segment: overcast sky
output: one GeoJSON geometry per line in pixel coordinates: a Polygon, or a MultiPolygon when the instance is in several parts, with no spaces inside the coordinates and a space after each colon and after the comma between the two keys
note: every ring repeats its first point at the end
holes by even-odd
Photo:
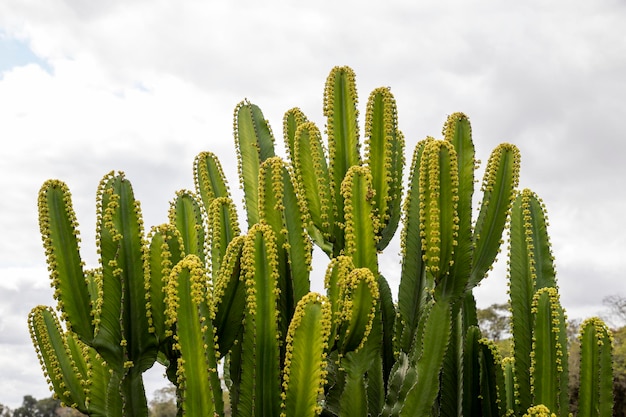
{"type": "MultiPolygon", "coordinates": [[[[27,333],[26,316],[36,304],[53,305],[37,221],[36,197],[40,186],[48,177],[64,180],[71,189],[83,239],[83,256],[89,265],[95,266],[95,191],[100,178],[112,169],[124,171],[132,183],[148,226],[165,222],[168,205],[176,190],[192,187],[192,161],[196,154],[207,149],[219,155],[234,192],[238,187],[232,131],[232,111],[244,97],[261,107],[282,148],[282,114],[296,105],[323,128],[322,97],[325,78],[334,65],[348,65],[355,69],[362,113],[371,89],[389,85],[398,102],[400,127],[406,136],[408,160],[417,141],[428,135],[439,136],[447,115],[460,110],[470,117],[478,157],[485,163],[491,150],[500,142],[514,142],[522,152],[521,186],[535,190],[547,205],[562,302],[572,319],[603,313],[602,298],[612,294],[625,295],[626,223],[624,120],[626,116],[626,3],[620,0],[574,0],[509,2],[483,1],[364,1],[316,0],[303,5],[289,1],[237,2],[121,0],[102,2],[77,0],[3,0],[0,4],[0,164],[0,293],[0,402],[16,408],[26,393],[41,398],[50,395],[27,333]]],[[[505,268],[497,268],[476,293],[480,307],[506,300],[505,268]]],[[[389,248],[380,263],[393,288],[398,288],[398,246],[389,248]]],[[[148,379],[148,394],[163,381],[158,368],[148,379]]]]}

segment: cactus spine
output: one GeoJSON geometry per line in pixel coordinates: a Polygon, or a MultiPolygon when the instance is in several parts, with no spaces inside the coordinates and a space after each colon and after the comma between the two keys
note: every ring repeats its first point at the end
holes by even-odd
{"type": "MultiPolygon", "coordinates": [[[[396,102],[389,88],[376,88],[367,99],[363,142],[358,125],[358,101],[354,71],[347,67],[336,67],[327,78],[322,109],[327,123],[323,134],[297,107],[285,112],[282,131],[288,158],[277,157],[272,131],[258,106],[244,100],[234,110],[234,133],[247,227],[243,234],[221,164],[211,152],[200,152],[193,162],[194,191],[183,190],[174,195],[166,222],[144,235],[140,209],[124,174],[107,174],[98,188],[98,231],[99,268],[87,271],[80,257],[78,229],[68,188],[56,179],[44,183],[39,196],[40,226],[61,320],[50,307],[34,307],[28,319],[33,341],[51,387],[62,401],[92,416],[148,415],[141,374],[158,360],[165,366],[168,379],[177,386],[179,415],[294,416],[567,415],[567,351],[564,310],[560,305],[543,204],[530,190],[517,191],[520,169],[520,151],[507,142],[494,148],[486,166],[477,218],[472,218],[476,161],[470,121],[462,112],[448,116],[441,139],[425,138],[414,149],[406,194],[402,190],[405,141],[398,126],[396,102]],[[486,276],[499,253],[507,224],[510,237],[509,266],[514,358],[501,358],[493,343],[482,337],[477,322],[473,290],[486,276]],[[377,258],[396,233],[402,218],[400,284],[396,303],[377,258]],[[313,243],[329,257],[324,284],[326,295],[309,292],[313,243]]],[[[610,409],[610,332],[596,318],[582,327],[580,415],[605,415],[610,409]]]]}

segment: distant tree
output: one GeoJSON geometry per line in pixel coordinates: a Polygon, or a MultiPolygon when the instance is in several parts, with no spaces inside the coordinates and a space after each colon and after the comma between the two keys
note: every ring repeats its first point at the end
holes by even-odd
{"type": "Polygon", "coordinates": [[[4,411],[0,407],[0,417],[80,417],[84,415],[76,410],[68,407],[62,407],[60,401],[51,397],[46,398],[39,400],[30,395],[23,396],[22,406],[16,409],[11,414],[10,410],[4,411]]]}
{"type": "Polygon", "coordinates": [[[508,304],[494,304],[484,309],[477,309],[477,316],[482,335],[496,342],[500,341],[504,337],[510,332],[510,313],[508,304]]]}
{"type": "Polygon", "coordinates": [[[176,417],[177,413],[176,398],[176,388],[172,385],[168,386],[155,391],[153,399],[150,402],[150,408],[149,413],[150,417],[176,417]]]}
{"type": "Polygon", "coordinates": [[[11,417],[12,415],[11,409],[8,407],[2,404],[0,404],[0,417],[11,417]]]}
{"type": "Polygon", "coordinates": [[[622,326],[626,324],[626,297],[617,294],[608,296],[603,299],[603,304],[609,308],[609,316],[607,321],[611,322],[614,326],[618,327],[622,326]]]}

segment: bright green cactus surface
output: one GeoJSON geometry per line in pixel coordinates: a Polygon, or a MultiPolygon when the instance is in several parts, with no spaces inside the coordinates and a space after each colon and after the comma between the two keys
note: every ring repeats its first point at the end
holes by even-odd
{"type": "MultiPolygon", "coordinates": [[[[274,136],[259,107],[245,100],[234,108],[234,138],[247,227],[242,231],[223,168],[214,153],[202,152],[193,160],[194,191],[181,190],[172,198],[166,222],[145,233],[139,205],[124,173],[108,173],[97,188],[97,241],[99,266],[86,270],[79,249],[78,227],[68,187],[58,180],[47,180],[39,193],[39,220],[57,308],[36,306],[27,318],[32,338],[49,385],[60,400],[90,416],[148,416],[141,374],[157,362],[165,366],[168,379],[176,386],[179,416],[403,416],[568,416],[565,310],[560,306],[543,202],[530,190],[517,190],[521,166],[519,149],[505,142],[494,149],[487,162],[478,199],[474,194],[478,166],[469,119],[462,112],[448,116],[441,139],[428,137],[416,144],[409,169],[405,171],[405,140],[398,123],[398,109],[390,88],[377,88],[370,94],[365,111],[364,138],[360,137],[356,76],[349,67],[332,68],[324,89],[323,112],[327,124],[322,131],[297,107],[286,112],[282,123],[286,158],[277,155],[274,136]],[[486,277],[501,250],[505,229],[509,235],[509,289],[514,345],[513,357],[502,358],[492,341],[483,338],[478,327],[473,289],[486,277]],[[401,276],[387,276],[378,260],[400,226],[401,276]],[[329,256],[324,279],[325,296],[310,291],[313,245],[329,256]],[[400,283],[396,293],[390,289],[387,278],[400,283]]],[[[605,416],[611,413],[611,333],[599,319],[591,319],[581,329],[580,416],[605,416]]]]}

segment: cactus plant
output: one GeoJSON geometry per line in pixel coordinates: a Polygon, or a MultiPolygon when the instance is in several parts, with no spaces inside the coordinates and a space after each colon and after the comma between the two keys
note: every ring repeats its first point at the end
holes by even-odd
{"type": "MultiPolygon", "coordinates": [[[[396,102],[389,88],[374,89],[366,104],[364,139],[360,137],[355,73],[348,67],[336,67],[327,78],[323,106],[326,123],[324,134],[296,107],[284,113],[283,136],[287,158],[277,156],[273,134],[259,107],[245,100],[235,107],[234,132],[247,228],[243,234],[220,161],[211,152],[202,152],[193,160],[194,191],[180,190],[172,200],[167,221],[144,236],[139,205],[124,174],[107,174],[98,188],[98,241],[100,268],[86,271],[80,257],[78,230],[67,186],[54,179],[43,184],[39,201],[40,224],[60,317],[50,308],[38,306],[29,315],[30,332],[51,387],[63,402],[93,416],[148,415],[140,374],[158,361],[166,367],[166,376],[177,387],[179,415],[226,415],[247,416],[295,416],[534,415],[567,415],[567,353],[564,328],[565,314],[559,302],[543,204],[530,190],[517,191],[521,154],[513,144],[500,144],[490,155],[483,178],[478,216],[472,217],[477,163],[469,118],[456,112],[445,121],[442,140],[428,137],[415,145],[407,189],[403,192],[405,138],[398,127],[396,102]],[[486,277],[500,250],[508,220],[509,228],[510,297],[515,348],[514,358],[501,358],[492,342],[482,337],[477,322],[473,289],[486,277]],[[396,301],[378,259],[402,223],[400,282],[396,301]],[[325,295],[309,292],[313,244],[329,257],[324,281],[325,295]]],[[[592,404],[600,398],[609,405],[610,341],[609,331],[596,320],[583,328],[581,404],[594,416],[592,404]]]]}

